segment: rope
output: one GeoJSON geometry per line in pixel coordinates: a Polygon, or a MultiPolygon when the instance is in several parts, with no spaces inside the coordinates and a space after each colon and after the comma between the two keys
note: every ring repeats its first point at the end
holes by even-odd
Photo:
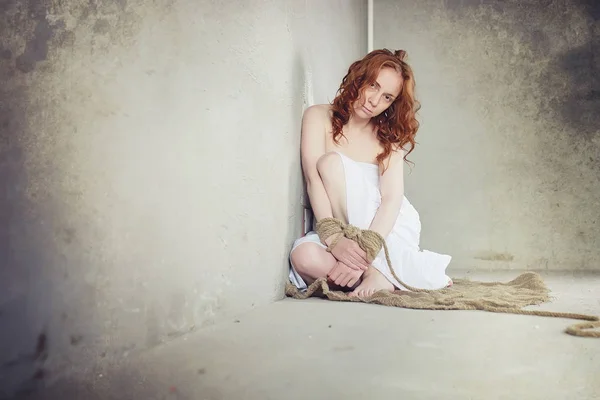
{"type": "MultiPolygon", "coordinates": [[[[338,235],[327,249],[329,253],[343,236],[356,242],[367,254],[367,259],[373,261],[383,246],[387,263],[394,278],[403,286],[409,290],[415,292],[424,292],[429,293],[438,292],[438,290],[416,288],[408,285],[399,278],[394,271],[385,240],[379,233],[371,230],[361,230],[361,229],[335,218],[324,218],[317,222],[316,226],[316,230],[320,238],[323,242],[332,235],[338,235]]],[[[474,309],[491,312],[562,318],[573,319],[590,321],[590,322],[575,324],[566,329],[566,333],[576,336],[600,338],[600,331],[589,331],[589,329],[600,328],[600,317],[582,314],[562,312],[556,312],[536,310],[524,310],[517,308],[505,308],[495,307],[479,302],[476,304],[472,304],[472,308],[464,306],[464,309],[475,310],[474,309]]]]}

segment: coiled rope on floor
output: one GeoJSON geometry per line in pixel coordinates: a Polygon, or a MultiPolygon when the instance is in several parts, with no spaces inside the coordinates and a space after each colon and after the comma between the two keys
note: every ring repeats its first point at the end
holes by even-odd
{"type": "MultiPolygon", "coordinates": [[[[342,236],[354,241],[366,252],[368,260],[373,261],[383,247],[386,260],[392,275],[401,285],[410,291],[430,293],[439,293],[440,290],[425,289],[413,287],[402,281],[396,274],[392,265],[385,239],[377,232],[370,230],[364,230],[335,218],[324,218],[317,222],[316,227],[317,234],[323,242],[332,235],[338,235],[327,249],[331,252],[342,236]]],[[[472,301],[460,305],[453,309],[468,310],[479,310],[491,312],[562,318],[584,320],[590,322],[575,324],[568,327],[564,332],[575,336],[600,338],[600,331],[591,329],[600,328],[600,318],[596,316],[576,313],[556,312],[537,310],[525,310],[514,307],[495,307],[483,301],[472,301]]],[[[451,298],[447,300],[453,302],[451,298]]]]}

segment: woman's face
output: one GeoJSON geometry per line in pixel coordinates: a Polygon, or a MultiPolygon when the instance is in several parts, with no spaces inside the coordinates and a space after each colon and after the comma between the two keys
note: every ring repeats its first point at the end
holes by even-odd
{"type": "Polygon", "coordinates": [[[384,112],[393,102],[398,96],[401,90],[403,81],[400,73],[392,68],[386,67],[381,69],[375,81],[365,88],[356,102],[354,108],[356,115],[363,118],[372,118],[377,116],[384,112]]]}

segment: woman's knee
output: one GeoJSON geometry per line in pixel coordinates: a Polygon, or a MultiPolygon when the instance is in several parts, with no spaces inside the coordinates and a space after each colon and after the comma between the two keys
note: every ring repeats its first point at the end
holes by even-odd
{"type": "Polygon", "coordinates": [[[306,243],[297,247],[291,254],[291,260],[295,270],[304,278],[309,278],[314,279],[327,276],[327,275],[335,265],[336,261],[334,257],[323,248],[314,243],[306,243]]]}
{"type": "Polygon", "coordinates": [[[329,180],[339,178],[340,180],[343,176],[343,166],[342,161],[340,155],[335,152],[330,152],[323,155],[318,159],[317,164],[317,169],[321,177],[325,180],[329,180]]]}

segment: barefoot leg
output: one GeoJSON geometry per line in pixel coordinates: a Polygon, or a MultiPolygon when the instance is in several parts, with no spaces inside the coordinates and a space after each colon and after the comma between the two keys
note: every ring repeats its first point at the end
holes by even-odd
{"type": "Polygon", "coordinates": [[[378,270],[371,266],[368,270],[364,273],[362,282],[350,293],[350,296],[359,297],[366,297],[370,296],[376,292],[382,290],[391,292],[394,291],[394,285],[382,274],[378,270]]]}
{"type": "Polygon", "coordinates": [[[323,277],[327,277],[328,273],[335,267],[337,261],[332,254],[328,252],[322,247],[315,243],[303,243],[294,250],[291,255],[291,260],[294,268],[299,275],[300,275],[307,285],[309,285],[317,279],[323,277]]]}
{"type": "MultiPolygon", "coordinates": [[[[336,266],[337,260],[328,252],[322,247],[314,243],[305,243],[300,245],[292,252],[291,259],[294,269],[302,278],[307,285],[309,285],[319,278],[327,278],[332,269],[336,266]]],[[[328,283],[331,290],[352,291],[362,282],[362,277],[352,287],[342,286],[336,284],[332,281],[328,279],[328,283]]]]}
{"type": "Polygon", "coordinates": [[[333,216],[348,224],[346,197],[346,183],[343,163],[339,154],[333,152],[329,152],[320,157],[317,163],[317,168],[326,192],[330,201],[333,216]]]}
{"type": "MultiPolygon", "coordinates": [[[[333,152],[329,152],[320,157],[317,163],[317,168],[318,172],[330,202],[333,217],[348,223],[347,208],[347,200],[346,179],[343,161],[338,153],[333,152]]],[[[292,253],[291,258],[294,268],[303,279],[308,286],[317,279],[323,277],[327,277],[330,271],[334,268],[337,261],[333,255],[315,243],[307,243],[299,246],[292,253]]],[[[341,286],[329,281],[329,285],[332,290],[342,290],[344,291],[353,290],[361,283],[362,278],[350,288],[346,286],[341,286]]]]}

